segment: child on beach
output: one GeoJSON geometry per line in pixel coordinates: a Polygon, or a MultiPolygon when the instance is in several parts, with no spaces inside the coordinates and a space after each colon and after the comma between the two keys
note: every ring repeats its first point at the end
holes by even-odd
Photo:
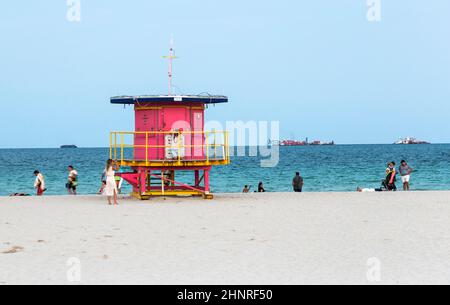
{"type": "Polygon", "coordinates": [[[36,177],[34,185],[34,187],[37,191],[37,196],[42,196],[46,190],[45,185],[45,179],[43,175],[37,170],[33,173],[36,177]]]}
{"type": "Polygon", "coordinates": [[[106,186],[105,186],[103,194],[107,197],[109,206],[110,205],[112,205],[112,198],[114,201],[114,206],[118,205],[117,199],[118,191],[117,184],[115,178],[115,172],[119,170],[117,164],[111,159],[109,159],[106,164],[105,170],[106,182],[106,186]]]}
{"type": "Polygon", "coordinates": [[[124,180],[123,178],[119,176],[115,176],[115,179],[118,191],[118,194],[121,194],[122,190],[122,187],[124,180]]]}
{"type": "Polygon", "coordinates": [[[243,193],[249,193],[251,188],[251,185],[250,187],[247,185],[246,184],[243,190],[243,193]]]}
{"type": "Polygon", "coordinates": [[[409,191],[410,189],[410,177],[414,170],[408,165],[407,161],[403,160],[402,160],[399,168],[399,172],[401,176],[401,178],[403,185],[403,190],[405,191],[409,191]]]}
{"type": "Polygon", "coordinates": [[[103,195],[104,191],[106,187],[106,180],[101,182],[103,183],[102,184],[98,192],[98,195],[103,195]]]}
{"type": "Polygon", "coordinates": [[[70,166],[68,166],[69,175],[68,177],[68,181],[66,185],[67,190],[69,195],[77,195],[78,177],[78,173],[71,164],[70,166]]]}
{"type": "Polygon", "coordinates": [[[106,185],[106,170],[104,170],[101,177],[101,186],[98,192],[99,195],[103,195],[106,185]]]}

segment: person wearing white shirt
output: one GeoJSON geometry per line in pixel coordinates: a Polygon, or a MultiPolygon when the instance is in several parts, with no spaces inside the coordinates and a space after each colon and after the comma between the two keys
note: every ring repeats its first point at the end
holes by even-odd
{"type": "Polygon", "coordinates": [[[74,168],[73,166],[69,166],[68,168],[69,174],[68,181],[66,185],[69,195],[77,195],[78,177],[78,173],[74,168]]]}
{"type": "Polygon", "coordinates": [[[118,205],[117,199],[118,195],[118,189],[117,184],[115,178],[115,172],[119,170],[117,163],[115,162],[111,159],[109,159],[106,164],[104,173],[106,178],[106,184],[103,193],[107,197],[109,206],[110,205],[112,205],[112,200],[114,200],[114,206],[118,205]]]}

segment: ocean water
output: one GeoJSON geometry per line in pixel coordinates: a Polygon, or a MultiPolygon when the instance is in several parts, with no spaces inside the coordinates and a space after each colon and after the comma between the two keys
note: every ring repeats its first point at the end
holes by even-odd
{"type": "MultiPolygon", "coordinates": [[[[411,145],[407,146],[385,145],[352,145],[293,147],[280,147],[280,159],[278,165],[272,168],[264,168],[260,166],[261,157],[233,157],[231,166],[214,167],[211,178],[212,192],[241,192],[245,184],[251,185],[255,189],[259,181],[263,181],[267,191],[291,191],[291,182],[295,172],[300,170],[305,180],[304,192],[355,191],[357,187],[378,187],[385,174],[386,165],[390,160],[398,163],[405,158],[416,171],[412,177],[411,185],[413,190],[450,190],[450,144],[441,145],[411,145]]],[[[94,194],[98,191],[105,161],[108,157],[108,148],[82,148],[80,149],[0,149],[0,197],[17,192],[33,194],[34,170],[38,169],[46,176],[47,195],[66,194],[65,185],[67,178],[67,165],[74,165],[79,173],[79,194],[94,194]]],[[[126,185],[123,192],[130,192],[130,188],[126,185]]]]}

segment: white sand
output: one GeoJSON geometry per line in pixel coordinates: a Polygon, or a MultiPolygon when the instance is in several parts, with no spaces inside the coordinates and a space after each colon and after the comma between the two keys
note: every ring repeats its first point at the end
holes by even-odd
{"type": "Polygon", "coordinates": [[[381,283],[418,284],[450,283],[450,192],[437,192],[400,193],[332,193],[219,195],[212,201],[197,199],[159,199],[144,203],[125,198],[117,208],[107,206],[103,197],[0,198],[0,284],[70,284],[66,273],[71,269],[66,265],[69,258],[75,257],[81,261],[81,284],[334,284],[371,284],[378,276],[367,277],[368,270],[377,265],[367,265],[368,259],[375,258],[381,263],[380,276],[381,283]]]}

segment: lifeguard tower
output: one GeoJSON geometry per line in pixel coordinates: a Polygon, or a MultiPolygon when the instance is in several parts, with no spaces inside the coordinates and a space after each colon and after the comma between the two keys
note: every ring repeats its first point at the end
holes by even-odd
{"type": "Polygon", "coordinates": [[[180,195],[201,196],[206,199],[212,199],[210,188],[210,172],[213,166],[230,164],[230,159],[228,135],[227,131],[205,131],[205,111],[209,105],[228,103],[228,98],[224,96],[196,95],[190,95],[180,96],[172,94],[172,72],[173,48],[171,48],[169,58],[169,95],[153,96],[120,96],[111,98],[111,104],[134,105],[135,115],[135,132],[110,132],[110,158],[117,161],[121,168],[129,169],[128,172],[118,174],[133,187],[132,196],[142,200],[148,199],[153,196],[176,196],[180,195]]]}

